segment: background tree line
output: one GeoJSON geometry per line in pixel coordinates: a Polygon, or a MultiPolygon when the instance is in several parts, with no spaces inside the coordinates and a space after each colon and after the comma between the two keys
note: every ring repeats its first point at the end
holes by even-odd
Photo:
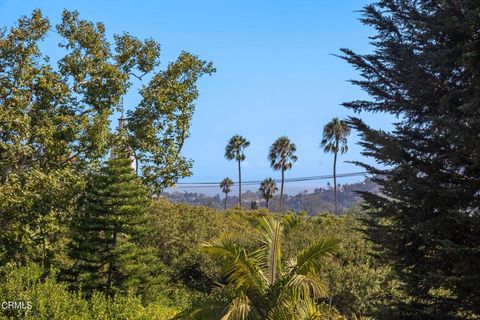
{"type": "MultiPolygon", "coordinates": [[[[339,152],[342,154],[347,152],[348,148],[347,143],[347,138],[350,133],[350,129],[346,122],[335,117],[323,127],[323,137],[320,144],[325,153],[334,153],[333,170],[335,204],[335,213],[338,214],[336,171],[337,157],[339,152]]],[[[297,147],[287,136],[282,136],[275,141],[270,147],[268,155],[268,159],[273,170],[281,172],[281,177],[280,194],[278,207],[281,212],[284,200],[284,190],[285,172],[291,169],[293,165],[299,158],[295,155],[297,147]]],[[[225,158],[228,160],[236,160],[238,167],[238,187],[239,191],[238,198],[238,206],[242,208],[241,169],[241,162],[246,159],[245,150],[251,143],[240,135],[236,134],[229,140],[225,150],[225,158]]],[[[269,203],[278,189],[274,180],[269,177],[264,180],[260,185],[259,190],[266,201],[266,207],[269,208],[269,203]]],[[[225,195],[225,208],[226,210],[227,197],[233,182],[229,177],[222,179],[220,187],[225,195]]]]}

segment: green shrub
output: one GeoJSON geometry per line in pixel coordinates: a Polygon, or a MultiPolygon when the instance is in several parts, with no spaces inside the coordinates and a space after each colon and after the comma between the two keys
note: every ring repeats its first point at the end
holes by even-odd
{"type": "Polygon", "coordinates": [[[153,319],[164,320],[172,318],[181,309],[173,307],[171,301],[163,300],[143,306],[140,298],[132,295],[118,296],[114,299],[108,299],[102,294],[98,292],[94,293],[89,301],[80,293],[73,293],[68,291],[66,284],[56,282],[54,275],[48,277],[42,281],[41,279],[43,270],[40,266],[33,264],[18,268],[9,265],[2,270],[4,280],[0,283],[0,301],[20,301],[32,303],[32,308],[28,310],[23,309],[17,310],[1,309],[0,319],[7,319],[11,318],[20,319],[51,320],[117,320],[149,320],[153,319]]]}

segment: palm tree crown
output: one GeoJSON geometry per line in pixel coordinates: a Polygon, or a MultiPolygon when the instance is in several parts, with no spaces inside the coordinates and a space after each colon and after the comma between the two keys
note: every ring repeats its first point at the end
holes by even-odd
{"type": "Polygon", "coordinates": [[[266,201],[266,207],[268,210],[270,200],[273,199],[273,198],[275,194],[278,189],[275,182],[272,178],[267,178],[261,182],[259,190],[261,192],[262,196],[266,201]]]}
{"type": "Polygon", "coordinates": [[[296,162],[298,158],[294,154],[296,151],[296,145],[290,141],[288,137],[282,136],[275,141],[270,148],[268,158],[271,163],[271,167],[275,170],[287,170],[291,169],[292,165],[296,162]]]}
{"type": "Polygon", "coordinates": [[[282,240],[283,226],[281,221],[270,218],[264,218],[261,222],[259,227],[262,243],[258,249],[251,252],[235,243],[231,237],[225,236],[203,244],[202,249],[210,255],[221,257],[225,259],[224,271],[227,283],[216,292],[213,297],[207,299],[200,305],[177,316],[177,319],[226,319],[230,320],[251,319],[287,320],[294,319],[320,319],[322,315],[321,305],[318,304],[318,299],[327,296],[328,289],[319,276],[323,259],[332,255],[338,248],[338,241],[334,239],[321,239],[302,250],[299,254],[282,265],[282,240]]]}
{"type": "Polygon", "coordinates": [[[279,204],[280,210],[282,207],[283,197],[284,179],[284,175],[285,171],[291,169],[293,165],[298,159],[296,155],[295,156],[296,147],[294,143],[290,141],[288,137],[282,136],[275,141],[270,148],[268,158],[270,160],[270,164],[273,169],[281,171],[282,176],[280,196],[279,204]]]}
{"type": "Polygon", "coordinates": [[[225,149],[225,158],[228,160],[244,161],[245,159],[244,149],[248,147],[251,143],[248,141],[243,137],[237,134],[236,133],[229,141],[225,149]]]}
{"type": "Polygon", "coordinates": [[[236,133],[229,141],[225,149],[225,156],[227,160],[236,160],[238,165],[239,185],[239,200],[238,204],[241,209],[241,202],[242,204],[241,193],[242,193],[241,186],[241,167],[240,163],[245,160],[245,156],[244,151],[251,143],[244,138],[236,133]]]}
{"type": "Polygon", "coordinates": [[[351,130],[347,123],[337,118],[334,118],[324,126],[323,133],[323,137],[321,142],[324,152],[329,153],[336,153],[340,152],[342,155],[348,151],[347,138],[350,134],[351,130]]]}
{"type": "Polygon", "coordinates": [[[222,192],[227,194],[232,190],[230,189],[233,184],[233,181],[229,178],[227,177],[222,180],[220,184],[220,188],[222,189],[222,192]]]}

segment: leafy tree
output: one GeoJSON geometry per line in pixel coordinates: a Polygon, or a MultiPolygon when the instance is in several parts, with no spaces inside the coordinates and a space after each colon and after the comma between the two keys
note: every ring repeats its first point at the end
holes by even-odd
{"type": "Polygon", "coordinates": [[[29,16],[21,17],[13,27],[0,30],[0,223],[2,230],[0,237],[0,254],[4,262],[11,261],[22,263],[30,259],[40,262],[47,268],[55,258],[78,199],[84,187],[87,173],[98,168],[113,143],[109,120],[121,98],[131,88],[131,79],[151,75],[153,79],[140,90],[142,99],[138,108],[129,113],[130,146],[142,163],[142,178],[157,191],[181,177],[190,174],[189,162],[180,155],[183,143],[188,136],[189,125],[194,109],[194,101],[198,95],[196,81],[200,76],[214,72],[212,65],[186,52],[164,70],[159,70],[160,45],[152,39],[142,41],[126,33],[114,36],[113,43],[108,42],[104,25],[80,19],[78,12],[64,11],[60,23],[53,27],[38,9],[29,16]],[[41,51],[41,43],[54,28],[61,39],[59,45],[64,55],[56,62],[41,51]]]}
{"type": "Polygon", "coordinates": [[[274,198],[275,193],[278,189],[275,182],[272,178],[265,178],[261,183],[259,190],[260,191],[262,196],[266,201],[266,208],[269,209],[269,204],[270,200],[274,198]]]}
{"type": "Polygon", "coordinates": [[[337,157],[338,153],[343,154],[348,151],[347,138],[351,131],[349,127],[346,122],[341,120],[337,118],[334,118],[328,123],[324,126],[323,133],[323,137],[321,142],[324,152],[334,154],[333,169],[334,186],[335,204],[335,214],[338,214],[337,187],[336,176],[336,169],[337,157]]]}
{"type": "Polygon", "coordinates": [[[384,256],[388,257],[403,282],[409,298],[395,303],[400,318],[443,319],[475,319],[480,317],[480,213],[480,164],[480,116],[479,112],[480,82],[478,33],[480,3],[476,1],[416,1],[384,0],[364,7],[362,21],[377,31],[373,38],[374,52],[365,56],[343,48],[344,58],[358,70],[363,78],[352,82],[363,88],[373,98],[345,103],[346,107],[358,112],[365,111],[387,113],[399,118],[392,131],[371,128],[357,117],[352,117],[349,122],[361,135],[365,155],[373,157],[382,167],[360,164],[372,174],[381,188],[381,194],[362,193],[365,203],[369,208],[369,235],[385,249],[384,256]]]}
{"type": "Polygon", "coordinates": [[[306,248],[296,257],[282,265],[282,223],[278,220],[264,218],[261,222],[259,227],[262,237],[262,245],[257,249],[250,252],[233,242],[228,235],[203,244],[203,250],[212,255],[225,258],[225,271],[226,285],[198,306],[184,312],[176,317],[180,319],[316,319],[327,313],[316,300],[327,295],[327,288],[318,276],[322,264],[322,260],[332,255],[337,249],[338,241],[333,239],[320,239],[314,244],[306,248]]]}
{"type": "Polygon", "coordinates": [[[73,241],[70,245],[70,254],[75,263],[73,270],[77,284],[81,285],[83,289],[90,293],[94,290],[100,290],[108,297],[114,295],[116,291],[125,291],[128,287],[133,285],[137,288],[141,289],[147,285],[151,285],[157,263],[154,256],[146,249],[137,244],[148,229],[146,215],[149,208],[150,198],[147,190],[142,184],[133,171],[130,157],[116,148],[115,157],[109,160],[98,175],[93,176],[91,183],[88,187],[79,215],[74,219],[73,232],[73,241]]]}
{"type": "Polygon", "coordinates": [[[287,136],[282,136],[275,141],[270,148],[268,158],[270,162],[271,167],[275,170],[281,170],[281,187],[280,192],[279,207],[281,211],[283,203],[284,181],[285,171],[291,169],[293,164],[297,161],[297,156],[294,154],[296,150],[295,144],[290,141],[287,136]]]}
{"type": "Polygon", "coordinates": [[[229,178],[227,177],[222,180],[220,184],[220,188],[221,188],[223,193],[225,193],[224,205],[224,209],[228,208],[227,207],[227,199],[228,193],[232,190],[230,189],[233,184],[233,181],[229,178]]]}
{"type": "Polygon", "coordinates": [[[178,179],[191,175],[191,160],[185,158],[180,153],[186,140],[189,136],[190,123],[196,106],[195,101],[199,95],[197,84],[198,78],[205,74],[210,75],[215,72],[212,63],[208,63],[189,53],[183,51],[176,61],[169,64],[166,70],[157,72],[147,86],[140,90],[142,100],[136,109],[127,113],[129,119],[128,128],[132,134],[130,136],[130,144],[135,151],[135,156],[142,164],[142,176],[155,192],[160,193],[164,188],[173,186],[178,179]]]}
{"type": "Polygon", "coordinates": [[[244,148],[245,150],[251,143],[241,136],[237,134],[232,137],[229,141],[226,147],[225,152],[225,156],[227,160],[236,160],[238,164],[239,186],[239,205],[240,209],[242,206],[242,202],[241,198],[242,194],[241,187],[241,162],[245,160],[244,148]]]}

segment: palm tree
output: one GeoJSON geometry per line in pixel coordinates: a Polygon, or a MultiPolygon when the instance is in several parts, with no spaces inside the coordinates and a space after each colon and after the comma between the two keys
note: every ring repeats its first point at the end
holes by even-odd
{"type": "Polygon", "coordinates": [[[281,184],[279,204],[279,208],[282,209],[283,199],[284,183],[284,179],[285,171],[291,169],[293,164],[297,161],[297,156],[293,154],[296,150],[295,144],[290,141],[288,137],[282,136],[275,141],[270,148],[268,158],[271,163],[271,167],[275,170],[281,170],[281,184]]]}
{"type": "Polygon", "coordinates": [[[259,190],[261,192],[262,196],[266,201],[266,208],[269,209],[269,201],[274,198],[275,193],[278,189],[275,182],[272,178],[265,178],[261,183],[259,190]]]}
{"type": "Polygon", "coordinates": [[[323,238],[302,250],[299,254],[282,265],[282,241],[283,226],[281,221],[270,218],[262,218],[259,228],[262,242],[260,247],[250,252],[245,248],[236,244],[231,236],[224,236],[202,245],[202,250],[211,255],[223,258],[226,283],[214,291],[212,295],[194,307],[179,314],[175,319],[211,319],[240,320],[249,319],[260,320],[323,319],[329,312],[327,305],[318,303],[318,299],[328,296],[328,289],[319,276],[323,260],[333,255],[338,249],[338,240],[323,238]]]}
{"type": "Polygon", "coordinates": [[[244,138],[236,133],[229,141],[226,147],[225,152],[225,156],[227,160],[236,160],[238,164],[239,188],[239,202],[238,204],[241,209],[241,197],[242,193],[241,188],[241,162],[245,160],[245,156],[244,151],[251,143],[244,138]]]}
{"type": "Polygon", "coordinates": [[[333,153],[334,155],[333,169],[335,205],[335,213],[338,214],[337,192],[336,173],[336,169],[337,155],[339,151],[342,154],[346,153],[348,149],[347,142],[347,138],[351,131],[350,127],[348,126],[346,122],[341,120],[337,118],[334,118],[324,126],[323,133],[323,137],[321,142],[321,146],[325,153],[333,153]]]}
{"type": "Polygon", "coordinates": [[[221,188],[223,193],[225,193],[224,206],[225,211],[227,207],[227,199],[228,193],[232,190],[230,189],[233,184],[233,181],[229,178],[227,177],[222,180],[220,184],[220,188],[221,188]]]}

